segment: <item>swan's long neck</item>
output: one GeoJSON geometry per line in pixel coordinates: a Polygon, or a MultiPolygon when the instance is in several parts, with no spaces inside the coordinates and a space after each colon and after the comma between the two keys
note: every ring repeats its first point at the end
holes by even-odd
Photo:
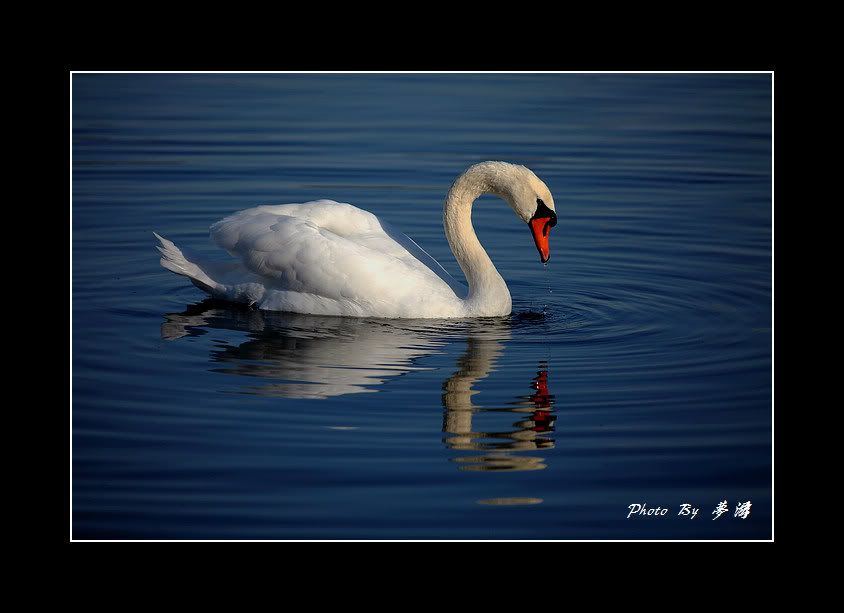
{"type": "Polygon", "coordinates": [[[467,280],[469,291],[466,300],[471,315],[502,315],[509,314],[511,310],[511,297],[506,284],[477,238],[471,219],[472,205],[480,195],[487,193],[495,194],[507,199],[508,189],[500,174],[482,165],[476,165],[468,170],[455,181],[448,193],[444,207],[444,228],[449,245],[467,280]]]}

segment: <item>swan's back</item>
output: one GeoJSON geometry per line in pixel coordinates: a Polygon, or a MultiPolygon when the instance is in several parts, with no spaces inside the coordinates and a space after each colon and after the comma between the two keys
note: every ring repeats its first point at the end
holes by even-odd
{"type": "Polygon", "coordinates": [[[258,278],[263,291],[256,287],[250,288],[250,299],[264,309],[323,314],[395,317],[407,317],[423,311],[433,317],[452,317],[459,314],[466,289],[449,276],[433,259],[405,235],[395,232],[373,214],[346,203],[321,200],[302,204],[264,205],[241,211],[214,224],[211,228],[211,238],[222,248],[241,260],[246,269],[258,278]]]}

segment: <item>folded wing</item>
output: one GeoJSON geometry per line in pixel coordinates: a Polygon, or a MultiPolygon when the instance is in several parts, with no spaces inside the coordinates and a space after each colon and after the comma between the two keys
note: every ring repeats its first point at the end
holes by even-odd
{"type": "Polygon", "coordinates": [[[324,200],[307,203],[256,207],[239,212],[211,226],[211,239],[232,255],[241,259],[245,267],[264,280],[267,288],[310,294],[333,300],[347,301],[367,307],[385,304],[452,300],[465,293],[465,289],[453,279],[434,260],[409,238],[394,231],[372,214],[348,204],[324,200]]]}

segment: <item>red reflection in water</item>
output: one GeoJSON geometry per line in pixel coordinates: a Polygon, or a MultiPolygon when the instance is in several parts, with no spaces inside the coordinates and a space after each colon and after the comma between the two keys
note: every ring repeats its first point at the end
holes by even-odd
{"type": "Polygon", "coordinates": [[[538,432],[545,432],[554,430],[555,417],[549,410],[553,398],[548,389],[548,370],[542,370],[538,372],[531,385],[537,391],[529,397],[537,408],[533,413],[531,418],[534,423],[533,431],[538,432]]]}

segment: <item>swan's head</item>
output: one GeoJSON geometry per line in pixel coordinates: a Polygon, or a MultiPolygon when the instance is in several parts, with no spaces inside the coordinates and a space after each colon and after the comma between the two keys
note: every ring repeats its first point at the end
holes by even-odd
{"type": "Polygon", "coordinates": [[[550,257],[549,237],[550,229],[556,225],[557,219],[553,197],[545,183],[541,180],[529,169],[523,166],[514,166],[514,174],[520,179],[512,184],[512,193],[509,199],[505,193],[505,198],[517,214],[529,225],[536,247],[539,252],[541,261],[546,264],[550,257]]]}
{"type": "Polygon", "coordinates": [[[529,227],[543,263],[550,259],[549,238],[550,229],[557,223],[554,200],[548,187],[534,172],[524,166],[498,161],[486,161],[472,166],[456,179],[449,194],[448,201],[453,198],[473,200],[481,193],[492,193],[498,195],[506,201],[516,213],[529,227]]]}
{"type": "Polygon", "coordinates": [[[478,165],[489,173],[490,185],[513,209],[520,218],[529,225],[534,241],[543,263],[547,262],[550,257],[549,239],[550,229],[556,225],[557,219],[553,197],[547,185],[532,171],[524,166],[501,162],[486,162],[478,165]]]}

